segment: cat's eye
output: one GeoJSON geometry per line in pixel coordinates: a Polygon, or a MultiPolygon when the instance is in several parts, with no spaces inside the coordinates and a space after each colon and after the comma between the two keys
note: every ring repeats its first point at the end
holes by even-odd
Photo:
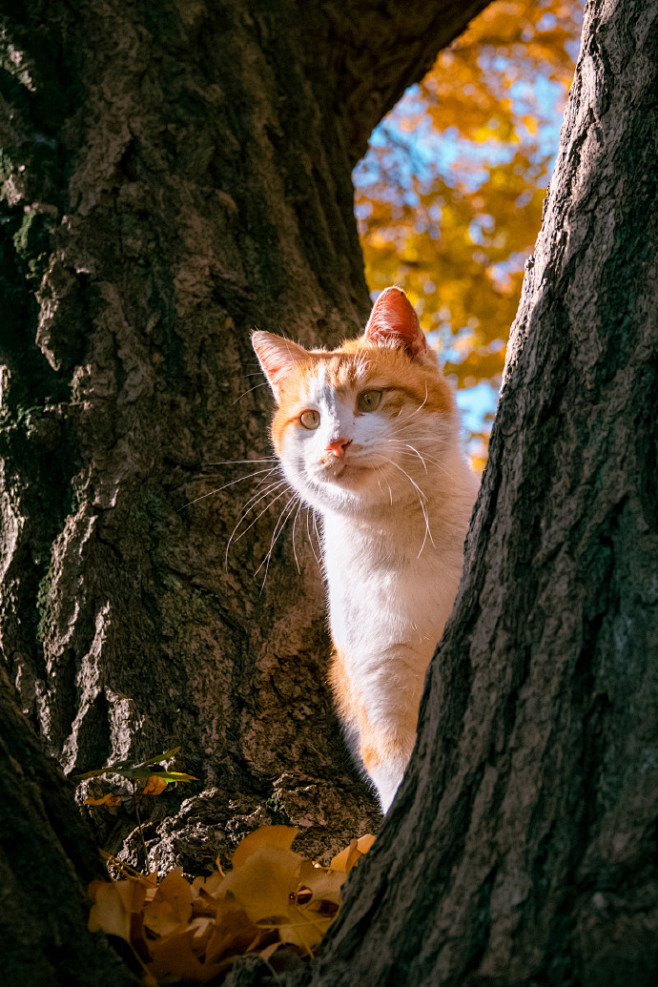
{"type": "Polygon", "coordinates": [[[367,390],[358,395],[356,405],[358,412],[371,412],[377,409],[381,401],[382,395],[382,391],[378,390],[367,390]]]}
{"type": "Polygon", "coordinates": [[[299,421],[303,427],[309,430],[314,430],[318,428],[320,423],[320,413],[314,410],[305,410],[300,416],[299,421]]]}

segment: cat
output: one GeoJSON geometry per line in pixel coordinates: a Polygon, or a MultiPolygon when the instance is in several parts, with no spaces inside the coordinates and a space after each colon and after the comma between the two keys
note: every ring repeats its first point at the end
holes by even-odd
{"type": "Polygon", "coordinates": [[[289,484],[322,519],[323,566],[328,590],[329,623],[334,647],[329,676],[336,706],[350,746],[377,790],[383,813],[389,809],[415,744],[418,709],[427,668],[453,604],[463,565],[463,544],[479,483],[460,448],[460,424],[453,394],[425,337],[411,303],[400,288],[389,287],[378,296],[362,337],[345,342],[334,351],[311,350],[268,332],[254,331],[251,342],[278,404],[271,427],[272,444],[289,484]]]}

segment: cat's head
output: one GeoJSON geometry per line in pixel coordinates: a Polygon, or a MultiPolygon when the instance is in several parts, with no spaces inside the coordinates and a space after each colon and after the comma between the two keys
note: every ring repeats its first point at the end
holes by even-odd
{"type": "Polygon", "coordinates": [[[363,335],[331,351],[305,349],[297,344],[267,332],[253,332],[252,343],[278,404],[272,425],[272,441],[288,480],[305,501],[318,508],[360,514],[376,509],[418,502],[429,482],[436,484],[446,470],[445,455],[455,446],[458,426],[453,395],[439,368],[436,356],[429,348],[413,308],[400,288],[389,287],[378,297],[363,335]]]}

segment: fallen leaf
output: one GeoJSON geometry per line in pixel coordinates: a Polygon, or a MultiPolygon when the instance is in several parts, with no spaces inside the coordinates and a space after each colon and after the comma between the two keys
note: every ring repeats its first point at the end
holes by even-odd
{"type": "Polygon", "coordinates": [[[240,866],[236,866],[225,878],[220,889],[223,895],[231,894],[243,908],[252,922],[256,923],[266,920],[285,920],[288,915],[288,908],[291,898],[299,886],[299,874],[302,860],[301,856],[288,849],[279,848],[270,844],[263,845],[262,840],[259,848],[249,855],[240,866]]]}
{"type": "Polygon", "coordinates": [[[255,947],[264,937],[264,933],[251,922],[243,909],[230,901],[219,903],[216,919],[216,923],[207,944],[205,954],[207,963],[217,963],[225,959],[230,955],[240,955],[255,947]]]}
{"type": "Polygon", "coordinates": [[[89,894],[95,900],[90,912],[88,927],[90,932],[101,930],[108,934],[116,935],[127,942],[131,941],[131,915],[140,912],[146,895],[146,889],[142,883],[129,878],[122,881],[107,883],[99,881],[92,882],[89,887],[89,894]]]}
{"type": "Polygon", "coordinates": [[[300,870],[300,883],[303,888],[307,888],[310,892],[312,897],[308,907],[316,906],[322,901],[332,903],[339,907],[342,901],[340,889],[345,880],[345,873],[339,870],[325,869],[305,860],[302,864],[300,870]]]}
{"type": "Polygon", "coordinates": [[[266,847],[284,850],[289,850],[299,831],[297,827],[277,826],[262,826],[245,837],[235,849],[232,856],[232,864],[234,869],[242,866],[249,856],[261,848],[266,847]]]}
{"type": "Polygon", "coordinates": [[[212,872],[208,877],[198,877],[193,880],[192,886],[195,892],[209,896],[212,896],[218,892],[220,888],[225,875],[220,870],[212,872]]]}
{"type": "Polygon", "coordinates": [[[291,827],[262,827],[244,839],[233,854],[233,870],[225,875],[220,868],[205,878],[199,877],[191,884],[183,878],[181,868],[174,869],[157,885],[154,874],[147,877],[138,874],[113,883],[93,882],[88,890],[94,901],[89,918],[90,931],[101,930],[125,939],[146,965],[144,985],[151,987],[164,982],[207,983],[229,969],[239,955],[257,951],[267,960],[283,945],[288,945],[297,956],[300,950],[311,955],[333,921],[341,903],[341,887],[349,870],[371,846],[375,838],[370,835],[354,841],[326,868],[312,863],[290,849],[297,830],[291,827]]]}
{"type": "Polygon", "coordinates": [[[371,847],[375,839],[374,835],[368,834],[357,840],[352,840],[348,846],[332,859],[329,868],[347,873],[357,864],[361,858],[371,847]]]}
{"type": "Polygon", "coordinates": [[[119,805],[121,801],[121,796],[113,793],[109,793],[100,798],[87,797],[85,800],[85,804],[97,806],[102,805],[107,805],[113,807],[119,805]]]}
{"type": "Polygon", "coordinates": [[[165,937],[149,942],[149,949],[151,956],[151,960],[148,965],[150,971],[159,981],[165,978],[180,979],[187,983],[205,983],[217,976],[223,967],[219,964],[213,963],[202,963],[193,948],[194,930],[189,930],[183,934],[165,937]]]}

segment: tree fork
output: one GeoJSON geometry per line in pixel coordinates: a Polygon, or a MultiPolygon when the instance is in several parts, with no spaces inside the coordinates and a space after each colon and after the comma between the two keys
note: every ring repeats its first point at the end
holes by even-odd
{"type": "MultiPolygon", "coordinates": [[[[234,544],[224,571],[224,550],[246,498],[237,487],[197,500],[236,475],[209,476],[215,462],[264,456],[269,400],[248,375],[256,369],[247,337],[253,327],[288,332],[305,343],[331,343],[362,326],[369,306],[354,219],[350,172],[377,120],[486,3],[410,2],[395,8],[279,2],[49,3],[31,0],[2,13],[4,51],[0,75],[3,221],[0,225],[3,497],[0,621],[2,656],[20,707],[68,771],[93,768],[112,758],[149,755],[181,742],[189,770],[203,778],[204,791],[181,804],[182,794],[156,800],[146,835],[162,867],[180,861],[197,870],[260,821],[301,823],[308,852],[319,853],[377,822],[376,808],[343,751],[324,680],[327,643],[319,578],[298,576],[289,545],[275,548],[276,584],[252,578],[269,545],[276,515],[234,544]]],[[[106,823],[96,815],[97,838],[120,850],[136,825],[131,817],[106,823]]],[[[52,835],[37,814],[33,826],[47,845],[52,835]]]]}
{"type": "Polygon", "coordinates": [[[405,781],[376,845],[350,881],[347,903],[309,980],[314,984],[494,985],[537,984],[650,987],[658,972],[658,874],[656,869],[658,636],[656,573],[658,546],[657,429],[654,398],[658,390],[657,154],[655,100],[658,65],[658,11],[653,3],[613,0],[587,6],[581,51],[535,256],[529,263],[519,312],[513,329],[489,459],[468,542],[465,572],[456,607],[431,666],[421,713],[418,743],[405,781]]]}

